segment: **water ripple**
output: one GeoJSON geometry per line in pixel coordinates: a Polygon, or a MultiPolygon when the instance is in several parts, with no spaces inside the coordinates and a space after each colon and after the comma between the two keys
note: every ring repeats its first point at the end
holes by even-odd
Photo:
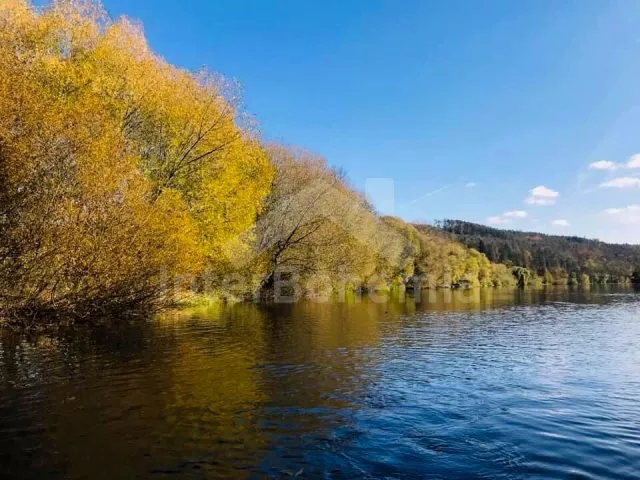
{"type": "Polygon", "coordinates": [[[0,478],[424,478],[495,479],[548,478],[621,479],[640,478],[640,301],[636,293],[617,291],[563,291],[553,292],[482,293],[476,302],[452,305],[441,299],[427,304],[404,302],[376,304],[366,300],[353,304],[244,305],[113,329],[71,329],[51,334],[0,332],[0,478]]]}

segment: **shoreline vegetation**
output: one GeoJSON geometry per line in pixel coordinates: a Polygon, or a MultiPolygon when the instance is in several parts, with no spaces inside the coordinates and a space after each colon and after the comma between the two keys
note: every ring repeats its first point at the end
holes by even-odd
{"type": "MultiPolygon", "coordinates": [[[[242,110],[238,85],[207,71],[192,73],[170,65],[150,50],[139,25],[125,18],[110,19],[99,3],[81,0],[58,0],[41,9],[24,0],[5,0],[0,3],[0,279],[0,317],[17,323],[54,322],[63,319],[86,322],[94,318],[146,312],[205,299],[272,299],[284,289],[295,298],[330,295],[341,289],[349,292],[434,288],[522,287],[554,284],[629,283],[640,280],[638,247],[618,246],[627,254],[612,259],[586,242],[577,249],[573,261],[548,250],[547,243],[515,237],[500,240],[500,231],[464,222],[447,221],[437,226],[414,225],[397,218],[380,216],[360,192],[351,187],[344,174],[313,153],[292,147],[263,142],[255,120],[242,110]]],[[[554,248],[565,248],[556,240],[554,248]]]]}

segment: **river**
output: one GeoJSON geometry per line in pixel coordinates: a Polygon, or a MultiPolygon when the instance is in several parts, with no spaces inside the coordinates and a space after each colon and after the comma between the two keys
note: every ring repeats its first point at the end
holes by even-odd
{"type": "Polygon", "coordinates": [[[145,322],[119,322],[116,326],[62,328],[48,333],[0,330],[0,478],[345,478],[487,478],[568,478],[619,479],[640,478],[640,295],[630,290],[604,289],[583,290],[555,289],[544,291],[481,291],[429,293],[417,302],[413,297],[342,302],[265,305],[243,304],[164,316],[145,322]]]}

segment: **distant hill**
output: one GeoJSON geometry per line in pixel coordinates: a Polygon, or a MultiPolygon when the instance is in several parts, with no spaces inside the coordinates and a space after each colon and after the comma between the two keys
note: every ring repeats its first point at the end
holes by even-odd
{"type": "MultiPolygon", "coordinates": [[[[568,283],[582,275],[588,275],[592,282],[604,283],[609,282],[624,282],[640,280],[640,245],[614,244],[572,236],[547,235],[539,233],[497,229],[482,225],[464,221],[447,219],[436,223],[435,228],[455,238],[467,247],[473,248],[485,254],[491,262],[523,267],[527,268],[541,276],[552,276],[555,283],[568,283]]],[[[417,227],[426,231],[433,231],[435,227],[424,225],[417,227]]]]}

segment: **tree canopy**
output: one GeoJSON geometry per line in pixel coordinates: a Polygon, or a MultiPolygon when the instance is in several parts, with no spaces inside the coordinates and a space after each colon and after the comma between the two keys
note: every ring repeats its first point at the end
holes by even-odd
{"type": "Polygon", "coordinates": [[[79,316],[140,305],[150,305],[164,297],[169,278],[197,274],[207,263],[218,264],[226,262],[223,247],[252,224],[271,182],[272,168],[256,136],[237,122],[238,113],[216,78],[203,72],[195,75],[169,65],[149,50],[139,27],[126,19],[111,21],[97,3],[75,0],[59,0],[39,11],[24,0],[8,0],[0,3],[0,248],[0,302],[15,311],[67,311],[79,316]]]}

